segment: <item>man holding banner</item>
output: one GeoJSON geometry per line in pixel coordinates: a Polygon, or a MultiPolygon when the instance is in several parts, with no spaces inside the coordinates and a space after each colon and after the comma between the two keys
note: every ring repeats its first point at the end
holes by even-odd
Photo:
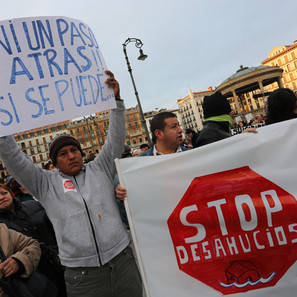
{"type": "Polygon", "coordinates": [[[0,156],[10,173],[36,197],[38,197],[46,211],[54,227],[59,248],[59,256],[62,264],[66,267],[65,278],[68,297],[85,296],[89,297],[108,296],[138,297],[142,295],[142,288],[140,276],[133,255],[129,246],[130,239],[122,223],[114,197],[113,181],[115,170],[114,159],[120,157],[124,143],[125,128],[124,105],[120,97],[119,86],[112,73],[107,71],[109,77],[106,82],[109,88],[113,88],[117,106],[111,113],[107,140],[100,153],[93,161],[83,166],[81,144],[70,135],[60,135],[54,138],[50,146],[50,156],[57,169],[53,171],[46,171],[35,165],[20,149],[12,136],[7,136],[0,138],[0,156]]]}

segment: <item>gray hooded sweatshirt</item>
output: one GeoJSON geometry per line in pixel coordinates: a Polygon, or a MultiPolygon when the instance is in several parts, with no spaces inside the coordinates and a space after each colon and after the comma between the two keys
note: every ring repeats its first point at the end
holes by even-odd
{"type": "Polygon", "coordinates": [[[118,107],[111,112],[108,136],[102,150],[94,160],[83,166],[82,170],[75,176],[67,176],[58,170],[50,171],[43,170],[32,162],[19,148],[13,136],[0,137],[0,156],[9,172],[13,176],[40,201],[53,225],[55,232],[59,249],[59,256],[62,264],[67,267],[93,267],[103,265],[116,256],[128,245],[130,240],[121,220],[115,198],[113,182],[115,171],[114,159],[120,157],[123,149],[125,133],[125,125],[124,106],[121,101],[117,101],[118,107]]]}

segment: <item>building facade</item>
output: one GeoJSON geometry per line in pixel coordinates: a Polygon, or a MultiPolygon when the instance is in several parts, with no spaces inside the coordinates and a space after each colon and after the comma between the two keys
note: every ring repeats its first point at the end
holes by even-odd
{"type": "Polygon", "coordinates": [[[87,156],[91,151],[95,153],[100,151],[103,145],[106,138],[107,130],[108,126],[109,114],[102,113],[102,114],[87,116],[80,119],[71,121],[68,125],[68,133],[78,139],[81,144],[82,149],[87,156]]]}
{"type": "Polygon", "coordinates": [[[148,141],[146,135],[145,130],[142,124],[141,119],[140,113],[138,105],[135,107],[126,109],[126,144],[130,146],[133,149],[139,148],[140,145],[147,142],[148,141]]]}
{"type": "MultiPolygon", "coordinates": [[[[271,50],[268,55],[268,58],[262,61],[262,65],[271,66],[277,66],[283,69],[282,81],[283,87],[289,88],[295,92],[297,92],[297,40],[291,45],[286,45],[278,46],[271,50]]],[[[271,85],[266,87],[264,91],[272,91],[278,88],[278,83],[274,83],[271,85]]]]}
{"type": "MultiPolygon", "coordinates": [[[[18,133],[14,135],[16,141],[23,152],[28,155],[29,159],[30,157],[34,163],[41,167],[43,167],[49,161],[49,157],[48,146],[51,140],[58,134],[68,133],[68,125],[69,121],[60,122],[55,124],[42,127],[18,133]]],[[[4,165],[0,161],[0,177],[5,177],[8,173],[4,165]]]]}
{"type": "Polygon", "coordinates": [[[204,96],[206,96],[210,95],[214,93],[211,87],[210,87],[208,91],[194,92],[193,93],[190,89],[189,91],[189,95],[181,99],[177,100],[178,105],[181,116],[181,121],[182,125],[185,129],[189,128],[197,132],[203,129],[203,114],[202,105],[204,96]]]}
{"type": "MultiPolygon", "coordinates": [[[[70,134],[80,141],[83,150],[87,157],[90,152],[99,153],[106,140],[108,131],[110,111],[103,111],[93,115],[70,121],[66,121],[43,127],[19,133],[14,136],[22,151],[30,157],[34,163],[41,167],[43,167],[50,160],[49,155],[48,146],[51,140],[58,134],[70,134]]],[[[147,143],[145,131],[142,126],[139,109],[137,105],[136,107],[126,109],[126,143],[133,149],[137,149],[143,143],[147,143]]],[[[0,176],[2,178],[8,174],[7,170],[0,160],[0,176]]]]}

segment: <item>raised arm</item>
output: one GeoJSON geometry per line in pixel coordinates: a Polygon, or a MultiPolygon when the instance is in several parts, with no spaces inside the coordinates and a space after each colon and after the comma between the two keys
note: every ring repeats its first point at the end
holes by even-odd
{"type": "Polygon", "coordinates": [[[114,159],[120,157],[124,146],[125,136],[125,109],[124,105],[123,100],[120,99],[120,91],[118,82],[115,79],[112,73],[108,71],[106,72],[109,76],[106,82],[109,87],[113,88],[116,100],[117,108],[111,110],[110,114],[108,134],[107,139],[101,151],[98,156],[93,162],[98,166],[103,166],[105,170],[109,175],[109,177],[113,180],[115,172],[115,168],[114,159]]]}

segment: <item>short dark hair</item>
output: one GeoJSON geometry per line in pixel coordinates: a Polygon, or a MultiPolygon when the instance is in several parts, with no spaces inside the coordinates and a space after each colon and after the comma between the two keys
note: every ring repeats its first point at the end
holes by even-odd
{"type": "Polygon", "coordinates": [[[162,130],[164,129],[166,125],[165,120],[168,118],[175,118],[177,117],[174,113],[170,112],[161,112],[154,116],[150,122],[150,128],[152,135],[152,139],[153,143],[157,143],[156,142],[155,130],[160,129],[158,130],[162,130]]]}
{"type": "Polygon", "coordinates": [[[185,134],[189,134],[190,133],[194,134],[195,133],[192,129],[188,128],[185,130],[185,134]]]}
{"type": "Polygon", "coordinates": [[[50,165],[53,163],[50,161],[49,160],[46,164],[45,162],[44,169],[49,170],[50,169],[50,165]]]}
{"type": "Polygon", "coordinates": [[[140,149],[146,148],[150,146],[146,143],[144,143],[140,145],[140,149]]]}
{"type": "Polygon", "coordinates": [[[279,88],[271,93],[268,98],[267,103],[267,124],[270,124],[279,122],[287,120],[294,118],[294,111],[296,108],[296,100],[297,98],[293,91],[287,88],[279,88]]]}

